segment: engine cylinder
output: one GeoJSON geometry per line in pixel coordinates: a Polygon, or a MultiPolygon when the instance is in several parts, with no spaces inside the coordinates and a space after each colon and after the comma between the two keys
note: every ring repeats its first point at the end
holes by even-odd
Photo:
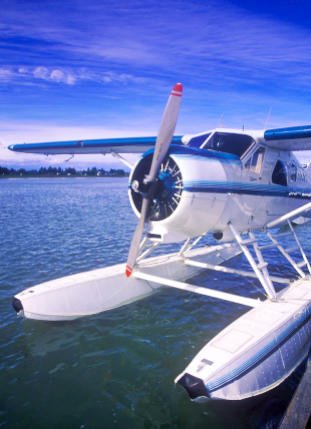
{"type": "MultiPolygon", "coordinates": [[[[182,180],[182,175],[176,163],[172,157],[168,157],[162,164],[156,180],[153,196],[149,209],[148,216],[150,220],[155,222],[163,220],[169,217],[176,209],[181,199],[183,189],[182,180]]],[[[136,210],[139,214],[141,211],[143,194],[149,190],[144,183],[144,179],[150,169],[153,154],[149,154],[141,159],[134,170],[130,180],[130,199],[136,210]]]]}

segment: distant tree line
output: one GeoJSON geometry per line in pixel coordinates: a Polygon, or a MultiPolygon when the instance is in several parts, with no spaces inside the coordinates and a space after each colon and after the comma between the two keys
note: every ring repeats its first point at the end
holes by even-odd
{"type": "Polygon", "coordinates": [[[43,167],[37,170],[35,169],[27,170],[23,168],[17,169],[2,167],[0,165],[0,178],[7,177],[71,177],[104,177],[102,176],[111,177],[121,177],[128,176],[128,173],[121,169],[113,169],[107,170],[100,168],[99,170],[95,167],[89,168],[86,170],[78,170],[78,171],[74,168],[70,167],[63,169],[60,167],[51,167],[51,166],[47,168],[43,167]]]}

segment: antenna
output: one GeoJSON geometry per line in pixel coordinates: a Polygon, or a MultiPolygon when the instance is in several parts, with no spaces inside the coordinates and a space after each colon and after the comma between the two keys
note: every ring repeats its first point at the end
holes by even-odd
{"type": "Polygon", "coordinates": [[[223,126],[222,121],[224,115],[224,111],[219,117],[217,125],[217,128],[221,128],[223,126]]]}
{"type": "Polygon", "coordinates": [[[266,119],[266,120],[264,124],[264,129],[266,129],[270,120],[272,110],[272,106],[270,106],[266,119]]]}

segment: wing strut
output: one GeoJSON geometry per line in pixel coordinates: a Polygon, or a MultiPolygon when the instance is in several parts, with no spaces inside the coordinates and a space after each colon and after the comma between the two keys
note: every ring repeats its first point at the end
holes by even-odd
{"type": "Polygon", "coordinates": [[[267,263],[265,262],[256,238],[252,232],[249,233],[249,238],[244,240],[239,233],[231,223],[229,223],[229,227],[232,233],[255,273],[257,277],[267,294],[270,299],[275,300],[276,298],[276,293],[272,282],[267,269],[267,263]],[[247,246],[252,244],[258,260],[257,263],[254,258],[250,252],[247,246]]]}
{"type": "MultiPolygon", "coordinates": [[[[268,264],[265,260],[262,254],[262,250],[267,248],[276,247],[298,274],[300,278],[306,278],[306,273],[301,269],[306,266],[311,276],[311,267],[308,259],[304,251],[295,231],[291,220],[307,211],[311,210],[311,203],[308,203],[303,206],[288,213],[267,224],[265,232],[271,243],[259,245],[258,239],[253,232],[248,232],[248,237],[244,239],[231,222],[228,225],[235,239],[248,261],[254,272],[270,299],[276,300],[276,292],[272,281],[279,281],[274,277],[270,276],[268,269],[268,264]],[[284,247],[278,239],[291,235],[295,242],[295,246],[284,247]],[[289,229],[288,231],[276,233],[269,230],[287,221],[289,229]],[[247,247],[251,245],[256,256],[256,259],[247,247]],[[297,254],[300,253],[301,260],[297,261],[297,254]]],[[[245,276],[247,273],[240,272],[240,274],[245,276]]]]}
{"type": "Polygon", "coordinates": [[[174,280],[146,273],[142,271],[136,270],[134,274],[134,278],[142,279],[151,282],[169,287],[180,289],[185,291],[194,293],[206,296],[240,304],[251,307],[256,307],[261,305],[261,301],[256,299],[241,296],[200,286],[194,285],[184,282],[174,280]]]}

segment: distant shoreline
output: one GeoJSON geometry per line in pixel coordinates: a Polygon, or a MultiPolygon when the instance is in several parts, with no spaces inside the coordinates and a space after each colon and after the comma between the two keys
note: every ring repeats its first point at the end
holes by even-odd
{"type": "Polygon", "coordinates": [[[115,176],[107,176],[109,175],[103,176],[83,176],[79,175],[73,176],[17,176],[10,175],[6,176],[0,176],[0,180],[3,179],[35,179],[50,178],[54,179],[62,178],[66,179],[75,178],[81,178],[85,179],[92,178],[100,179],[111,178],[124,178],[129,177],[129,175],[119,176],[113,175],[115,176]]]}
{"type": "Polygon", "coordinates": [[[121,169],[109,169],[111,170],[98,169],[95,167],[89,168],[86,170],[78,171],[71,167],[64,169],[60,168],[50,167],[46,168],[42,167],[37,170],[33,169],[32,170],[7,168],[0,166],[0,179],[2,178],[7,179],[12,178],[16,179],[21,178],[53,178],[66,177],[64,178],[98,177],[102,178],[105,177],[128,177],[130,173],[121,169]]]}

